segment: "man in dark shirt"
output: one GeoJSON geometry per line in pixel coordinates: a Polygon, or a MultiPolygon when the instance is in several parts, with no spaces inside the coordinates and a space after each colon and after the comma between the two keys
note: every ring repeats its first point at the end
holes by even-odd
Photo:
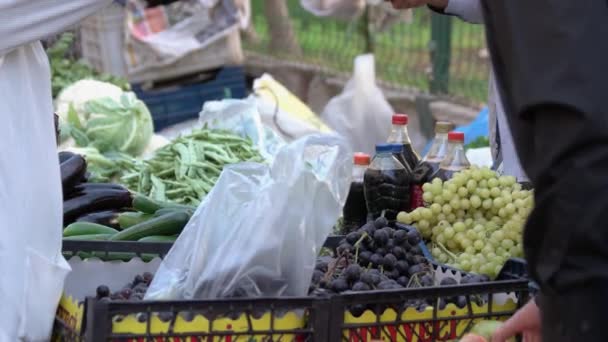
{"type": "MultiPolygon", "coordinates": [[[[608,0],[569,1],[565,0],[482,0],[488,41],[498,86],[521,163],[535,188],[535,208],[530,217],[524,233],[524,246],[531,274],[541,287],[541,294],[518,312],[495,335],[491,342],[501,342],[517,333],[523,333],[537,341],[542,330],[542,340],[546,342],[577,341],[608,341],[608,328],[603,319],[603,313],[608,304],[608,95],[605,85],[608,77],[608,0]]],[[[416,0],[393,1],[402,5],[416,0]]]]}

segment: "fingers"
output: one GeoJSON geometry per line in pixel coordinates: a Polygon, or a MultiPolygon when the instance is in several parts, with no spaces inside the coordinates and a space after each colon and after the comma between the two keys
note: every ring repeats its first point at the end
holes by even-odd
{"type": "Polygon", "coordinates": [[[519,333],[525,332],[530,333],[531,342],[535,341],[532,337],[540,337],[540,312],[534,301],[531,301],[517,312],[499,328],[494,333],[491,340],[493,342],[503,342],[519,333]]]}

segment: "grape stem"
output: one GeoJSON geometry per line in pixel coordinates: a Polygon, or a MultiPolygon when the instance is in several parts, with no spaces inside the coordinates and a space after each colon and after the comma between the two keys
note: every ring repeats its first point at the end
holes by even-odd
{"type": "Polygon", "coordinates": [[[364,238],[365,238],[369,235],[365,232],[364,232],[361,237],[361,238],[358,239],[354,245],[355,249],[355,263],[357,263],[358,265],[358,261],[359,247],[364,238]]]}
{"type": "Polygon", "coordinates": [[[438,242],[436,242],[439,247],[440,248],[452,259],[456,261],[457,259],[458,261],[458,257],[447,249],[442,243],[438,242]]]}

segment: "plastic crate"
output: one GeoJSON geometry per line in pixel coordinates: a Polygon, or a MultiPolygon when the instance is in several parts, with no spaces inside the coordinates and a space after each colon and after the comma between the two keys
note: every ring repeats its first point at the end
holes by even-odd
{"type": "Polygon", "coordinates": [[[125,13],[124,6],[115,1],[108,7],[83,21],[80,30],[82,41],[82,58],[97,71],[127,78],[129,81],[137,83],[151,81],[163,80],[211,69],[215,69],[227,65],[241,65],[244,60],[241,44],[240,34],[237,29],[207,47],[207,48],[190,53],[171,65],[166,65],[136,73],[128,74],[125,59],[125,13]]]}
{"type": "Polygon", "coordinates": [[[244,98],[246,94],[245,76],[242,67],[227,67],[222,69],[209,80],[200,83],[172,86],[147,88],[142,85],[132,85],[133,90],[142,101],[146,103],[152,115],[156,132],[172,125],[192,119],[197,118],[202,108],[203,104],[207,101],[220,100],[226,98],[244,98]]]}

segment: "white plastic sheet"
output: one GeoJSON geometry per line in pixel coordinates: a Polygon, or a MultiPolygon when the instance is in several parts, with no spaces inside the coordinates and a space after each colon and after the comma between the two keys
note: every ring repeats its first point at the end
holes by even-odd
{"type": "Polygon", "coordinates": [[[201,204],[163,261],[146,295],[146,299],[205,299],[235,297],[284,296],[306,296],[314,267],[316,256],[340,214],[347,195],[352,168],[351,153],[342,139],[334,135],[311,135],[298,140],[280,149],[273,162],[271,167],[254,163],[244,163],[225,168],[215,186],[201,204]]]}
{"type": "Polygon", "coordinates": [[[0,341],[44,341],[49,339],[56,308],[63,288],[64,279],[70,268],[61,253],[62,225],[62,194],[54,128],[53,109],[48,58],[38,40],[66,28],[106,5],[111,1],[87,0],[72,1],[58,0],[0,0],[0,123],[0,227],[3,233],[0,243],[0,300],[0,341]]]}
{"type": "Polygon", "coordinates": [[[346,85],[342,93],[331,99],[325,108],[321,116],[324,121],[333,129],[346,138],[351,149],[358,152],[364,152],[373,155],[375,144],[385,142],[388,137],[391,126],[391,119],[394,112],[392,108],[385,98],[380,88],[375,83],[375,72],[374,55],[361,55],[355,59],[354,75],[346,85]]]}

